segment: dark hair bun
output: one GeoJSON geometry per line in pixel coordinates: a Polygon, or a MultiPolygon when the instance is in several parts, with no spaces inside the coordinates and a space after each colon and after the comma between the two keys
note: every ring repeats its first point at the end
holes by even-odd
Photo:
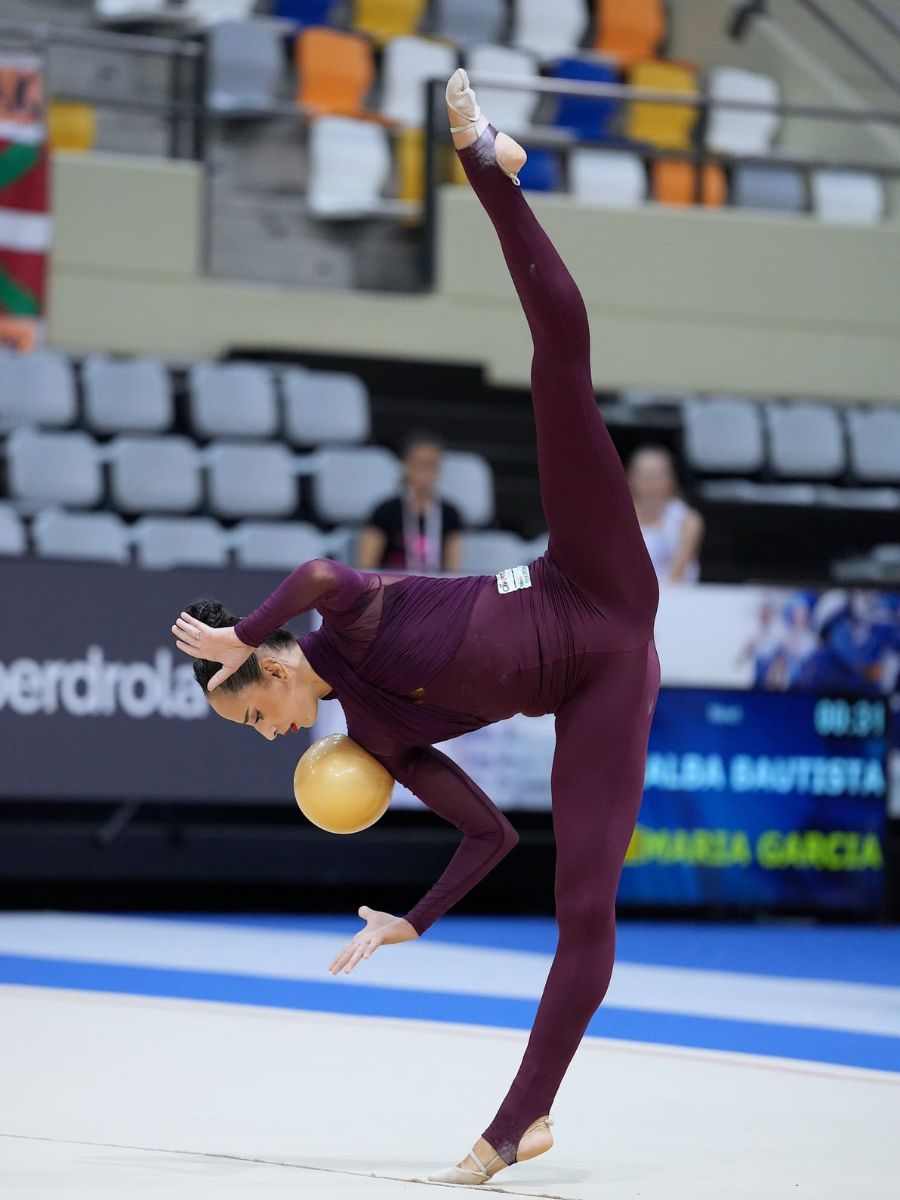
{"type": "Polygon", "coordinates": [[[203,599],[188,605],[185,611],[198,620],[213,628],[224,628],[233,627],[241,619],[229,612],[220,601],[209,599],[203,599]]]}

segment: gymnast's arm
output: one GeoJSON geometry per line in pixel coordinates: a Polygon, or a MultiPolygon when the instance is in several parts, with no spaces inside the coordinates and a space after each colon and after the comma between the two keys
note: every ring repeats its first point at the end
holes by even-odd
{"type": "Polygon", "coordinates": [[[292,618],[312,609],[342,612],[352,607],[370,585],[371,576],[329,559],[319,558],[309,561],[296,568],[261,605],[238,622],[234,629],[236,636],[247,646],[259,647],[270,634],[292,618]]]}
{"type": "Polygon", "coordinates": [[[432,747],[416,749],[397,757],[379,757],[396,779],[416,795],[427,807],[462,831],[463,839],[441,876],[423,898],[404,917],[420,935],[470,891],[519,841],[518,834],[505,816],[482,790],[449,757],[432,747]]]}

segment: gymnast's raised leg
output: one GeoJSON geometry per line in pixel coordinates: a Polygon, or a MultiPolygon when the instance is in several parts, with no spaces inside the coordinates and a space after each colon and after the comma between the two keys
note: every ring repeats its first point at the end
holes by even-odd
{"type": "Polygon", "coordinates": [[[469,180],[493,224],[533,336],[532,388],[542,500],[549,530],[549,554],[561,571],[593,602],[610,629],[621,631],[620,648],[606,656],[595,678],[556,711],[557,745],[551,782],[557,855],[555,898],[559,942],[519,1072],[493,1121],[460,1166],[430,1177],[447,1182],[480,1183],[505,1165],[539,1155],[553,1144],[547,1121],[550,1105],[589,1022],[606,993],[612,969],[615,939],[615,893],[641,799],[648,732],[659,683],[658,662],[651,638],[658,591],[620,461],[597,408],[591,380],[588,325],[584,305],[574,281],[519,190],[514,175],[525,159],[521,147],[489,126],[480,114],[464,72],[457,72],[448,85],[447,98],[455,144],[469,180]]]}

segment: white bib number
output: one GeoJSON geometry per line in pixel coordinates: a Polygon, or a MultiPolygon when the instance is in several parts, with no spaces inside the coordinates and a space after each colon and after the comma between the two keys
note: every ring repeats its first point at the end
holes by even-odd
{"type": "Polygon", "coordinates": [[[503,594],[530,587],[532,586],[529,567],[524,565],[506,569],[496,575],[498,591],[503,594]]]}

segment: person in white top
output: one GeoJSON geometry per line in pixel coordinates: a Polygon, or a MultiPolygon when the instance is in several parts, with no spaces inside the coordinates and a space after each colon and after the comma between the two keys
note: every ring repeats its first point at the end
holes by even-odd
{"type": "Polygon", "coordinates": [[[630,459],[627,475],[640,525],[648,551],[660,582],[693,582],[699,578],[699,554],[704,532],[703,518],[680,497],[673,457],[664,447],[646,446],[638,449],[630,459]]]}

